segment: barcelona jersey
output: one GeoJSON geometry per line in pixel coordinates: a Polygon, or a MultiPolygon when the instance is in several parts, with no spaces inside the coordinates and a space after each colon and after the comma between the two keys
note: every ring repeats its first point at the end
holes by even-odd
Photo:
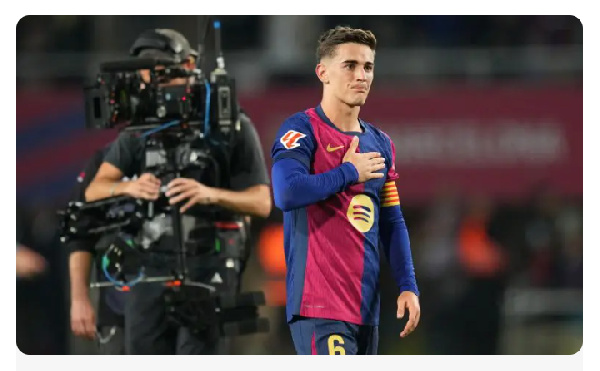
{"type": "Polygon", "coordinates": [[[359,136],[358,152],[379,152],[385,161],[384,177],[353,184],[323,200],[284,212],[284,243],[287,271],[286,276],[287,316],[289,322],[294,315],[343,321],[361,325],[379,325],[379,219],[381,208],[399,205],[399,200],[394,181],[398,178],[395,168],[395,151],[393,143],[387,135],[367,122],[360,120],[361,132],[342,132],[326,117],[321,106],[291,115],[283,124],[276,136],[271,155],[274,163],[285,158],[292,158],[304,164],[311,174],[322,174],[340,166],[354,136],[359,136]]]}

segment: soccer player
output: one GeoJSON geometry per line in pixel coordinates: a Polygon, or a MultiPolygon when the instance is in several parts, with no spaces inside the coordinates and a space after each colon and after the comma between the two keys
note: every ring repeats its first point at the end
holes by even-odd
{"type": "Polygon", "coordinates": [[[413,331],[419,322],[420,309],[408,233],[401,210],[395,180],[399,177],[395,170],[395,150],[393,142],[385,133],[359,118],[360,107],[365,104],[374,77],[375,36],[369,31],[339,26],[324,33],[318,42],[316,75],[323,84],[323,99],[318,106],[295,114],[285,120],[278,132],[271,153],[273,159],[272,176],[275,203],[284,213],[287,303],[286,314],[297,354],[376,354],[378,342],[379,303],[379,243],[380,239],[398,286],[397,318],[402,318],[408,309],[409,318],[400,336],[405,337],[413,331]]]}

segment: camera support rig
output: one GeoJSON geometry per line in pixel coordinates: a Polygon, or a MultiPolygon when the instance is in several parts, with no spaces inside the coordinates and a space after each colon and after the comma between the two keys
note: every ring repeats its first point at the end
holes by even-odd
{"type": "MultiPolygon", "coordinates": [[[[193,332],[208,332],[212,337],[238,335],[269,331],[269,320],[258,317],[258,307],[265,304],[264,292],[219,292],[220,276],[214,284],[192,280],[187,269],[188,246],[182,237],[182,216],[177,205],[170,205],[164,194],[165,185],[171,180],[180,176],[183,170],[208,167],[212,161],[219,180],[219,167],[211,153],[229,150],[235,133],[239,128],[238,110],[233,79],[228,77],[220,50],[220,23],[214,22],[218,53],[217,68],[211,75],[210,81],[205,79],[201,70],[186,71],[169,59],[148,58],[102,63],[100,75],[85,89],[86,105],[86,127],[91,128],[109,128],[118,127],[125,131],[141,132],[146,142],[145,172],[151,172],[162,181],[161,196],[156,202],[119,196],[93,202],[69,202],[67,208],[61,212],[61,241],[65,243],[71,240],[91,238],[112,233],[116,236],[103,254],[101,265],[108,282],[93,282],[90,286],[95,288],[111,286],[127,291],[137,284],[163,284],[169,288],[165,296],[165,305],[172,320],[190,327],[193,332]],[[177,267],[169,276],[148,276],[141,262],[155,252],[135,242],[131,235],[138,235],[142,227],[152,221],[168,215],[171,220],[178,260],[177,267]],[[169,79],[187,77],[188,84],[173,86],[168,85],[169,79]],[[149,70],[150,82],[141,78],[138,70],[149,70]],[[205,147],[192,149],[188,144],[197,139],[205,147]],[[148,161],[162,157],[163,161],[148,161]]],[[[241,253],[227,243],[233,238],[222,240],[216,238],[217,250],[225,259],[217,259],[231,275],[239,268],[241,253]]],[[[215,221],[213,227],[243,232],[242,223],[215,221]]]]}
{"type": "MultiPolygon", "coordinates": [[[[214,268],[218,278],[217,283],[193,281],[187,269],[188,244],[183,241],[182,217],[178,205],[170,205],[164,194],[168,182],[181,176],[183,171],[194,169],[203,171],[212,167],[219,174],[218,167],[207,141],[200,138],[200,142],[207,145],[193,148],[189,144],[203,134],[184,124],[154,132],[145,137],[146,166],[144,172],[152,173],[161,180],[161,195],[156,201],[151,201],[121,196],[88,203],[80,202],[70,202],[66,210],[62,212],[61,241],[65,242],[113,232],[124,232],[128,235],[137,233],[144,224],[161,217],[170,216],[177,257],[177,267],[170,276],[147,276],[142,261],[157,253],[143,246],[139,239],[116,237],[102,254],[101,266],[108,281],[91,283],[90,287],[102,287],[113,286],[127,292],[139,284],[163,284],[168,287],[165,297],[165,305],[172,320],[190,327],[197,332],[208,331],[211,336],[230,336],[269,331],[268,319],[258,317],[258,307],[265,304],[264,292],[222,293],[219,289],[219,283],[228,282],[229,277],[235,276],[242,255],[241,250],[235,247],[230,238],[214,238],[220,254],[209,254],[207,259],[218,264],[214,268]],[[210,324],[219,323],[218,330],[210,324]],[[126,281],[126,276],[136,277],[126,281]]],[[[243,233],[243,223],[215,221],[211,224],[214,229],[224,228],[235,233],[243,233]]],[[[210,214],[210,208],[205,209],[210,214]]]]}

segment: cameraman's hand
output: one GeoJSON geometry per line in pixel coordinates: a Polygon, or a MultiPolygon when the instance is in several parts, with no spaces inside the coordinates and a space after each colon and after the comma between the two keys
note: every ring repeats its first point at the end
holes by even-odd
{"type": "Polygon", "coordinates": [[[218,200],[219,191],[215,188],[208,187],[200,183],[193,179],[181,178],[177,178],[168,183],[168,190],[165,195],[170,198],[169,204],[173,205],[187,199],[187,203],[179,209],[182,213],[195,204],[206,205],[216,203],[218,200]]]}
{"type": "Polygon", "coordinates": [[[349,162],[354,165],[359,175],[358,183],[362,183],[374,178],[383,178],[384,174],[378,171],[385,168],[385,160],[378,152],[358,153],[356,151],[358,147],[359,141],[358,137],[354,137],[343,159],[343,162],[349,162]]]}
{"type": "Polygon", "coordinates": [[[96,333],[95,318],[95,313],[92,305],[89,299],[87,298],[76,299],[72,300],[71,305],[70,317],[71,327],[74,335],[90,339],[94,339],[96,333]]]}
{"type": "Polygon", "coordinates": [[[154,200],[158,199],[159,195],[160,185],[160,180],[150,173],[143,173],[138,179],[127,182],[124,189],[124,193],[130,196],[135,198],[139,198],[149,200],[154,200]]]}

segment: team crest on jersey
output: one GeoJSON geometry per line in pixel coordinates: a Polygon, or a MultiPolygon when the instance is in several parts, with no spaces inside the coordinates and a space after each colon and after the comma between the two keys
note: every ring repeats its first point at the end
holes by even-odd
{"type": "Polygon", "coordinates": [[[353,196],[347,211],[347,217],[354,228],[363,233],[369,232],[374,223],[374,206],[370,197],[364,194],[360,194],[354,197],[353,196]]]}
{"type": "Polygon", "coordinates": [[[299,147],[301,145],[298,142],[300,139],[306,137],[306,135],[302,133],[293,130],[289,130],[281,137],[280,141],[284,146],[286,149],[290,149],[299,147]]]}

